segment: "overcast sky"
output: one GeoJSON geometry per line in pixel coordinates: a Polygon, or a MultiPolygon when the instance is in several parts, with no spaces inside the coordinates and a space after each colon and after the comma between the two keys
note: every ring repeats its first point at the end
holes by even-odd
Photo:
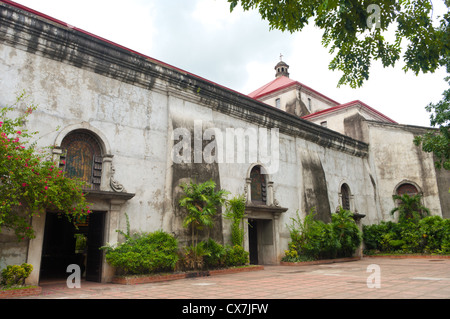
{"type": "Polygon", "coordinates": [[[444,68],[433,74],[421,74],[417,76],[403,71],[401,62],[396,68],[384,69],[376,65],[372,67],[369,80],[360,90],[347,87],[336,88],[341,73],[329,71],[328,65],[332,58],[327,49],[321,45],[321,31],[311,26],[300,32],[293,34],[270,30],[267,22],[262,20],[257,12],[244,12],[237,7],[231,14],[227,0],[75,0],[15,0],[19,3],[114,42],[242,93],[247,94],[267,83],[275,78],[274,67],[283,53],[283,59],[290,67],[290,77],[316,90],[341,103],[360,100],[400,123],[424,126],[429,126],[429,116],[424,107],[430,102],[440,101],[443,91],[449,87],[444,80],[446,74],[444,68]]]}

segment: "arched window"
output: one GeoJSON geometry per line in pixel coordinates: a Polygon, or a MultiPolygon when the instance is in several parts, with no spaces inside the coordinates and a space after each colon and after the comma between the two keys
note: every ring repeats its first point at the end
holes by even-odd
{"type": "Polygon", "coordinates": [[[346,210],[350,210],[351,209],[350,204],[350,189],[348,185],[344,183],[341,187],[341,200],[342,208],[346,210]]]}
{"type": "Polygon", "coordinates": [[[87,183],[86,187],[92,189],[96,190],[100,189],[102,165],[102,153],[100,145],[95,137],[87,131],[76,131],[68,134],[62,141],[61,146],[63,152],[60,163],[68,177],[79,178],[87,183]]]}
{"type": "Polygon", "coordinates": [[[396,193],[401,196],[402,195],[406,193],[407,194],[411,196],[418,194],[419,192],[417,188],[417,187],[410,183],[403,183],[405,184],[401,184],[397,189],[396,193]]]}
{"type": "Polygon", "coordinates": [[[261,170],[261,166],[256,166],[254,167],[253,167],[250,174],[251,182],[251,198],[252,202],[258,203],[261,204],[266,204],[266,193],[267,195],[266,179],[264,175],[261,170]]]}

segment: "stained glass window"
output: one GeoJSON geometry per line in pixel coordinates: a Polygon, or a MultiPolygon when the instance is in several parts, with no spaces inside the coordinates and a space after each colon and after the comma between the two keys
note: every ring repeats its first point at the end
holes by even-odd
{"type": "Polygon", "coordinates": [[[259,166],[255,166],[252,170],[250,175],[251,181],[251,198],[252,202],[260,203],[265,204],[266,202],[266,179],[264,175],[261,171],[261,167],[259,166]]]}
{"type": "Polygon", "coordinates": [[[88,188],[99,190],[101,180],[102,160],[102,154],[100,146],[96,138],[87,132],[81,131],[76,131],[66,136],[63,141],[61,147],[63,150],[63,155],[60,162],[65,171],[66,175],[73,178],[79,178],[87,183],[88,188]]]}

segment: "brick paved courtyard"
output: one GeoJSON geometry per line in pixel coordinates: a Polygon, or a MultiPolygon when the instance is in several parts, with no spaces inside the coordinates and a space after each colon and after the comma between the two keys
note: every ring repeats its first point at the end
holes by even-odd
{"type": "Polygon", "coordinates": [[[264,270],[241,273],[183,279],[173,281],[135,285],[103,284],[83,281],[80,288],[68,289],[64,282],[42,284],[42,294],[37,296],[23,297],[23,299],[208,299],[450,299],[450,259],[436,258],[424,259],[365,258],[357,261],[309,266],[265,266],[264,270]]]}

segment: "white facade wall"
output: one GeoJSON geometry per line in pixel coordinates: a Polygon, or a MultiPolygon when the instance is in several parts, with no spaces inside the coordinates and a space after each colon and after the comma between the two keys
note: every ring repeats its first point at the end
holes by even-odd
{"type": "MultiPolygon", "coordinates": [[[[377,179],[378,191],[380,195],[380,208],[384,220],[393,220],[390,211],[396,206],[391,196],[394,195],[398,186],[403,183],[410,183],[418,187],[419,192],[423,193],[423,204],[430,209],[432,215],[436,215],[443,216],[439,194],[433,156],[431,153],[424,152],[413,143],[414,133],[409,130],[402,129],[397,126],[372,122],[368,122],[371,149],[370,156],[370,163],[377,179]]],[[[450,188],[450,184],[448,182],[446,188],[450,188]]]]}
{"type": "MultiPolygon", "coordinates": [[[[115,178],[131,193],[136,196],[120,207],[119,221],[115,225],[120,229],[125,230],[125,212],[130,218],[131,230],[148,232],[160,229],[175,233],[180,225],[174,218],[172,179],[171,149],[174,143],[171,137],[173,121],[184,121],[187,127],[191,127],[194,121],[200,121],[207,126],[217,128],[223,132],[228,128],[259,129],[257,125],[213,110],[201,102],[199,97],[182,91],[167,89],[168,84],[159,79],[152,91],[85,70],[1,44],[0,49],[0,95],[2,104],[12,104],[16,97],[16,93],[24,89],[39,106],[30,118],[27,128],[32,131],[38,130],[41,138],[38,143],[42,147],[54,145],[62,131],[68,131],[70,127],[84,127],[101,133],[113,156],[112,163],[115,169],[115,178]]],[[[280,134],[280,159],[278,172],[271,175],[276,199],[282,207],[289,208],[281,216],[277,225],[279,236],[277,244],[278,260],[282,257],[282,251],[288,247],[289,233],[286,226],[298,209],[304,217],[303,191],[306,183],[303,179],[301,159],[305,152],[317,157],[323,165],[331,211],[339,205],[338,195],[340,184],[344,181],[349,184],[355,196],[354,207],[370,207],[371,191],[363,158],[327,148],[294,136],[280,134]]],[[[252,163],[225,163],[219,165],[221,187],[231,192],[231,196],[243,193],[249,168],[252,163]]],[[[228,242],[229,224],[225,220],[223,224],[224,239],[228,242]]],[[[109,229],[109,243],[121,239],[113,235],[115,229],[109,229]]],[[[369,209],[368,215],[376,214],[375,209],[369,209]]]]}

